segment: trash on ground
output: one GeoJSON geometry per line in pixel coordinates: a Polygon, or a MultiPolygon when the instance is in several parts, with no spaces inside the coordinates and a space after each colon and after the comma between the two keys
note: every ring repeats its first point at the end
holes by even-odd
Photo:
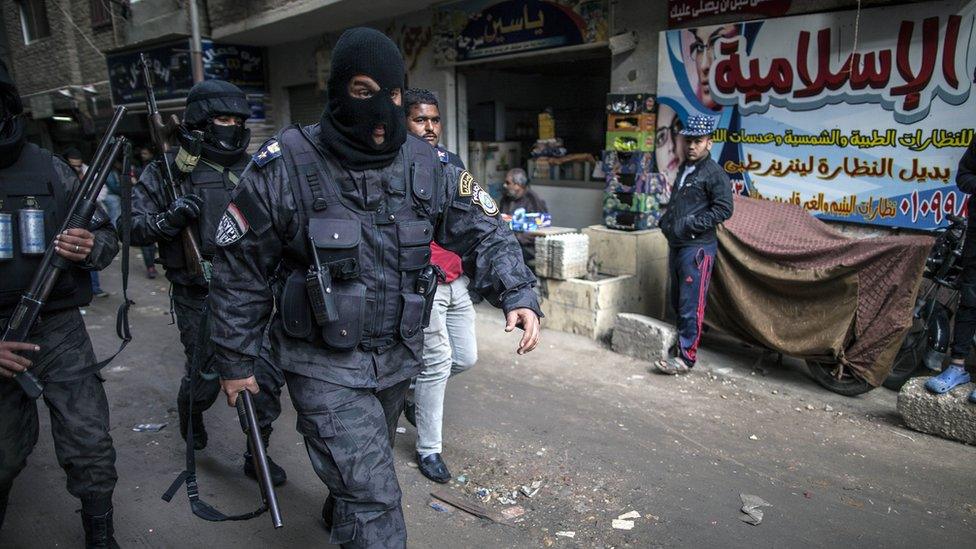
{"type": "Polygon", "coordinates": [[[575,537],[575,531],[558,531],[554,534],[558,537],[576,538],[575,537]]]}
{"type": "Polygon", "coordinates": [[[436,511],[444,513],[449,513],[452,511],[448,507],[440,503],[432,500],[429,504],[430,507],[436,511]]]}
{"type": "Polygon", "coordinates": [[[507,508],[500,513],[496,512],[478,504],[468,501],[461,496],[445,489],[437,489],[430,493],[431,496],[450,505],[480,518],[484,518],[499,523],[506,523],[511,519],[525,513],[523,508],[516,506],[507,508]],[[515,509],[521,512],[511,511],[515,509]]]}
{"type": "Polygon", "coordinates": [[[749,439],[754,441],[758,440],[758,437],[755,435],[750,435],[749,439]]]}
{"type": "Polygon", "coordinates": [[[517,501],[507,496],[501,496],[497,499],[499,503],[505,505],[514,505],[517,501]]]}
{"type": "Polygon", "coordinates": [[[461,475],[457,477],[456,480],[459,484],[466,484],[467,482],[467,478],[465,475],[461,475]]]}
{"type": "Polygon", "coordinates": [[[540,490],[542,485],[542,480],[532,482],[530,485],[523,485],[520,489],[521,493],[527,497],[531,498],[535,496],[540,490]]]}
{"type": "Polygon", "coordinates": [[[396,430],[397,433],[402,434],[406,433],[406,429],[403,427],[397,427],[396,430]]]}
{"type": "Polygon", "coordinates": [[[486,488],[479,488],[476,493],[477,497],[484,502],[490,501],[491,496],[491,490],[486,488]]]}
{"type": "Polygon", "coordinates": [[[740,498],[743,504],[741,508],[743,515],[740,515],[740,520],[749,524],[758,525],[763,521],[763,511],[759,508],[764,507],[771,507],[771,504],[767,502],[758,496],[746,494],[740,494],[740,498]]]}
{"type": "Polygon", "coordinates": [[[138,424],[131,429],[136,432],[158,432],[168,425],[166,423],[144,423],[142,424],[138,424]]]}
{"type": "Polygon", "coordinates": [[[525,509],[520,506],[513,506],[501,510],[501,515],[507,520],[511,520],[519,517],[525,514],[525,509]]]}
{"type": "Polygon", "coordinates": [[[611,524],[613,529],[622,530],[632,530],[635,524],[633,520],[629,520],[613,519],[611,524]]]}
{"type": "Polygon", "coordinates": [[[641,514],[635,510],[629,512],[616,517],[621,520],[633,519],[637,519],[641,518],[641,514]]]}

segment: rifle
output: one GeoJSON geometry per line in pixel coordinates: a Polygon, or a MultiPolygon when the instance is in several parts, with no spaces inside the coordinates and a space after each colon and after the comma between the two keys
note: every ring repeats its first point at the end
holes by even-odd
{"type": "MultiPolygon", "coordinates": [[[[90,168],[86,173],[67,213],[66,217],[57,234],[73,228],[88,228],[96,210],[96,201],[114,162],[126,142],[124,137],[113,138],[118,126],[126,111],[126,107],[118,106],[98,147],[90,168]]],[[[21,298],[2,337],[2,341],[25,342],[61,273],[71,268],[72,262],[56,254],[53,242],[48,245],[40,265],[33,278],[29,289],[21,298]]],[[[30,371],[24,371],[13,376],[29,398],[36,399],[42,394],[44,387],[30,371]]]]}
{"type": "Polygon", "coordinates": [[[243,390],[238,394],[237,409],[242,428],[248,439],[248,443],[257,474],[264,506],[269,510],[274,528],[281,528],[283,524],[275,490],[272,482],[266,453],[254,407],[253,398],[247,390],[243,390]]]}
{"type": "MultiPolygon", "coordinates": [[[[157,154],[161,159],[160,167],[164,182],[163,192],[168,202],[171,203],[184,195],[182,187],[173,175],[172,168],[166,157],[171,148],[167,137],[174,133],[179,121],[175,115],[171,115],[165,124],[158,108],[153,88],[153,82],[147,59],[144,53],[140,53],[140,60],[146,91],[146,102],[151,138],[157,154]]],[[[181,237],[187,271],[194,276],[203,276],[207,281],[210,277],[210,269],[208,264],[202,257],[196,236],[190,227],[184,227],[181,233],[181,237]]]]}

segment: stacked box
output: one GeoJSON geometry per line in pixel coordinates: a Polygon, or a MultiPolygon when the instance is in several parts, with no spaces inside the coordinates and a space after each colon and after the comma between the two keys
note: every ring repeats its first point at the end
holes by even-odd
{"type": "Polygon", "coordinates": [[[612,93],[607,95],[606,112],[609,114],[619,114],[628,115],[657,112],[656,95],[649,93],[627,94],[616,94],[612,93]]]}
{"type": "Polygon", "coordinates": [[[620,131],[608,131],[606,134],[605,148],[609,151],[626,152],[653,152],[655,149],[655,135],[654,131],[646,132],[620,131]]]}
{"type": "Polygon", "coordinates": [[[588,237],[578,233],[568,233],[536,239],[535,244],[536,252],[535,263],[536,275],[543,277],[564,280],[585,276],[587,272],[587,264],[589,256],[588,237]]]}
{"type": "Polygon", "coordinates": [[[603,213],[605,226],[622,230],[641,230],[656,227],[661,214],[662,204],[667,203],[668,189],[665,177],[654,171],[654,155],[649,153],[620,153],[612,151],[606,151],[602,160],[607,183],[604,193],[603,213]]]}
{"type": "Polygon", "coordinates": [[[608,114],[607,121],[607,132],[645,132],[654,133],[656,129],[656,115],[652,113],[646,113],[642,114],[627,115],[617,114],[608,114]]]}

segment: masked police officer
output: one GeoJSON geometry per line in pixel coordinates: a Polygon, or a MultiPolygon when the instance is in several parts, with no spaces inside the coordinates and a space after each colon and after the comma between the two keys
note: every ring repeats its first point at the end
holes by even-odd
{"type": "MultiPolygon", "coordinates": [[[[212,405],[221,390],[213,368],[213,350],[206,335],[207,325],[202,321],[209,282],[202,276],[192,274],[187,268],[180,232],[186,227],[192,227],[204,259],[209,260],[215,251],[214,240],[217,224],[250,157],[246,154],[251,132],[243,125],[251,112],[245,94],[233,84],[218,80],[206,80],[193,86],[188,94],[183,123],[177,130],[181,148],[174,158],[167,158],[185,194],[171,203],[166,198],[166,183],[158,163],[151,164],[143,172],[133,194],[132,223],[132,244],[139,246],[159,245],[160,259],[172,288],[172,301],[187,361],[178,396],[181,435],[186,438],[188,422],[193,421],[193,443],[196,450],[204,449],[208,441],[201,414],[212,405]],[[196,349],[202,340],[206,346],[199,355],[200,364],[195,365],[196,349]],[[191,398],[193,413],[188,412],[191,398]]],[[[263,391],[257,401],[259,420],[266,447],[272,430],[272,422],[280,413],[280,388],[284,382],[281,372],[267,361],[261,361],[255,372],[263,391]]],[[[281,484],[287,479],[284,470],[269,459],[274,484],[281,484]]],[[[245,450],[244,471],[248,477],[257,478],[249,450],[245,450]]]]}
{"type": "Polygon", "coordinates": [[[526,354],[538,344],[539,306],[532,288],[536,278],[522,262],[517,242],[497,216],[497,205],[466,171],[439,163],[435,150],[421,139],[407,135],[401,100],[405,71],[400,51],[385,35],[372,29],[358,28],[344,32],[333,50],[327,105],[319,125],[286,128],[262,147],[242,179],[219,226],[211,292],[213,331],[223,388],[232,405],[241,389],[257,393],[253,364],[260,347],[260,333],[269,317],[272,354],[283,369],[312,465],[330,492],[322,513],[334,543],[346,547],[403,547],[407,541],[391,445],[408,383],[422,369],[423,327],[436,289],[437,273],[429,264],[431,239],[459,254],[475,288],[506,313],[506,330],[525,329],[517,351],[526,354]]]}
{"type": "Polygon", "coordinates": [[[26,123],[19,95],[5,65],[0,61],[0,281],[0,333],[4,330],[21,296],[27,290],[42,258],[36,249],[42,250],[53,238],[57,254],[73,262],[74,268],[61,274],[27,343],[0,343],[0,521],[2,525],[13,480],[24,467],[38,437],[37,406],[11,378],[28,367],[45,385],[44,400],[50,411],[55,453],[67,477],[67,490],[81,501],[87,548],[117,547],[113,534],[112,497],[117,478],[113,443],[109,431],[109,411],[106,395],[95,368],[96,360],[79,308],[90,303],[93,294],[89,272],[107,267],[119,250],[117,236],[106,214],[99,209],[88,229],[71,229],[56,236],[54,232],[64,222],[73,194],[80,184],[77,175],[64,161],[25,140],[26,123]]]}

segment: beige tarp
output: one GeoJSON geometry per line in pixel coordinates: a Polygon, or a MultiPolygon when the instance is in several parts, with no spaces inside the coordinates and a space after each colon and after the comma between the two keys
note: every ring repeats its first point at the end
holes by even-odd
{"type": "Polygon", "coordinates": [[[911,325],[911,315],[921,276],[933,239],[927,236],[892,236],[858,239],[843,235],[796,206],[736,196],[734,215],[718,230],[719,250],[710,290],[707,321],[715,327],[745,341],[799,358],[841,361],[874,386],[880,385],[888,374],[904,334],[911,325]]]}

